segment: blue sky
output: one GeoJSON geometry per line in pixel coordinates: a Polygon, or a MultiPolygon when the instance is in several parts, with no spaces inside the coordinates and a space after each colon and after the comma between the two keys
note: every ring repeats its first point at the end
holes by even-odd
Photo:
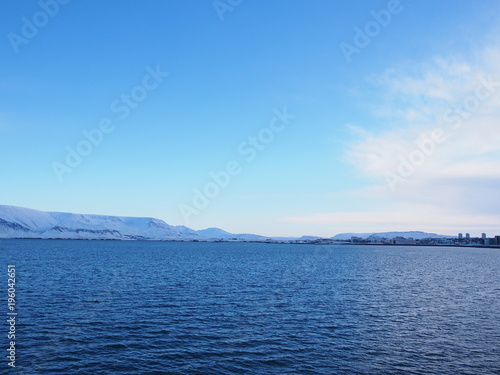
{"type": "Polygon", "coordinates": [[[83,1],[44,0],[5,3],[1,16],[0,117],[2,180],[0,187],[2,203],[50,211],[156,217],[174,225],[185,225],[196,229],[219,227],[229,231],[281,236],[319,235],[328,237],[341,232],[422,230],[454,235],[459,232],[500,234],[500,133],[498,127],[500,107],[500,83],[499,3],[495,1],[364,1],[353,3],[321,0],[259,1],[83,1]],[[94,145],[82,132],[94,134],[94,145]],[[211,174],[219,174],[218,186],[211,174]]]}

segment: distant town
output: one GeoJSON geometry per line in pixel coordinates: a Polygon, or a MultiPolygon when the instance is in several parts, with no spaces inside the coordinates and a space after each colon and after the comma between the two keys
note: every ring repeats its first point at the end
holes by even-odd
{"type": "Polygon", "coordinates": [[[290,237],[268,237],[260,235],[246,233],[240,234],[230,233],[218,228],[211,228],[200,230],[196,230],[182,226],[172,226],[159,219],[144,217],[124,217],[101,215],[91,215],[40,211],[21,207],[0,205],[0,239],[37,239],[70,240],[115,240],[166,241],[215,242],[246,242],[292,244],[313,244],[328,245],[333,244],[358,245],[369,244],[423,246],[458,246],[481,247],[500,247],[500,234],[490,237],[484,232],[481,237],[471,237],[469,233],[460,233],[456,236],[435,234],[419,231],[403,231],[372,233],[341,233],[329,238],[314,236],[290,237]]]}
{"type": "Polygon", "coordinates": [[[402,237],[397,236],[393,238],[386,238],[378,233],[365,238],[353,236],[349,239],[321,238],[301,239],[286,241],[287,243],[332,244],[370,244],[393,245],[410,245],[433,246],[459,246],[482,247],[500,247],[500,234],[493,237],[488,237],[486,233],[483,233],[481,237],[471,237],[469,233],[459,233],[457,237],[447,236],[443,236],[439,238],[424,238],[416,239],[412,237],[402,237]]]}

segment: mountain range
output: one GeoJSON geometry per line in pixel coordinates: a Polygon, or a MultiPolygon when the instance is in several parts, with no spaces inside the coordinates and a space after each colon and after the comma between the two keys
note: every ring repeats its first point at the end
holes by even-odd
{"type": "Polygon", "coordinates": [[[54,212],[47,212],[12,206],[0,205],[0,238],[26,238],[59,239],[101,239],[124,240],[248,240],[254,241],[267,239],[266,237],[250,234],[233,234],[217,228],[213,228],[197,231],[184,226],[172,226],[159,219],[152,218],[130,217],[78,214],[54,212]]]}
{"type": "Polygon", "coordinates": [[[454,236],[438,235],[440,234],[421,232],[423,231],[411,231],[407,232],[393,232],[371,233],[345,233],[336,235],[331,239],[343,241],[351,239],[352,237],[356,237],[360,238],[364,240],[369,239],[394,239],[400,237],[408,239],[411,238],[415,240],[428,239],[430,238],[435,239],[447,238],[451,238],[454,236]]]}
{"type": "MultiPolygon", "coordinates": [[[[196,230],[183,226],[172,226],[159,219],[144,217],[126,217],[38,211],[33,209],[4,205],[0,205],[0,238],[30,238],[53,239],[146,240],[205,241],[221,240],[226,241],[293,241],[312,242],[322,238],[313,236],[304,236],[300,238],[273,238],[252,234],[233,234],[218,228],[210,228],[202,230],[196,230]]],[[[384,233],[345,233],[334,236],[330,240],[339,241],[348,240],[352,237],[369,238],[385,238],[392,239],[399,237],[418,239],[429,238],[443,238],[450,237],[424,232],[388,232],[384,233]]]]}

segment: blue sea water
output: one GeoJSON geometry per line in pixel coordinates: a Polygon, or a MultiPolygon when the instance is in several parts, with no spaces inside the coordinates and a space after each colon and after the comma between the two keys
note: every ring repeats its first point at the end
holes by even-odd
{"type": "MultiPolygon", "coordinates": [[[[82,241],[1,240],[0,251],[4,288],[1,311],[7,312],[7,265],[16,264],[16,369],[9,368],[6,355],[0,357],[0,373],[11,374],[306,374],[500,374],[500,249],[434,247],[281,245],[277,244],[82,241]]],[[[8,349],[6,313],[0,338],[4,355],[8,349]]]]}

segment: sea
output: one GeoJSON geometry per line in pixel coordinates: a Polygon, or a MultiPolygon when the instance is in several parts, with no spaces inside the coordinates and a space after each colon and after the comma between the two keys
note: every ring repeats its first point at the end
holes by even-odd
{"type": "Polygon", "coordinates": [[[500,249],[369,245],[317,245],[240,243],[44,240],[0,240],[0,283],[3,287],[0,310],[4,316],[0,325],[0,374],[90,374],[218,374],[404,374],[479,375],[500,374],[500,249]],[[15,267],[14,303],[12,311],[8,309],[8,266],[15,267]],[[8,340],[12,320],[15,312],[14,339],[8,340]],[[14,344],[14,362],[9,359],[11,340],[14,344]]]}

